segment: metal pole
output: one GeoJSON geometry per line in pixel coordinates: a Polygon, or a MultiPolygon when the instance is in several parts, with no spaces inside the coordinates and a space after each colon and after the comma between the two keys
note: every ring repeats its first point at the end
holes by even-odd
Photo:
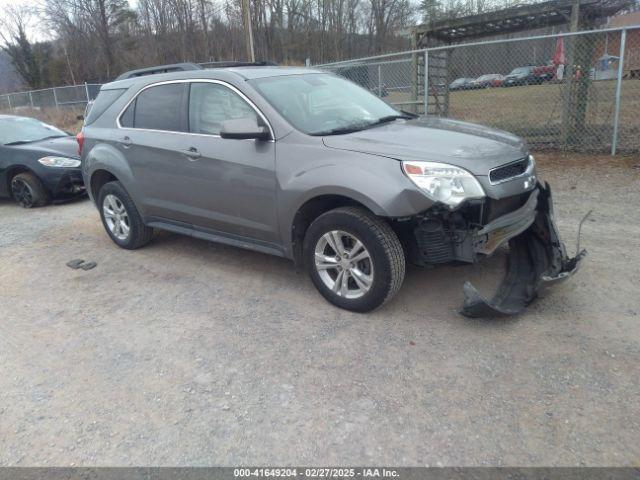
{"type": "Polygon", "coordinates": [[[378,65],[378,96],[381,97],[382,97],[382,92],[381,73],[381,65],[378,65]]]}
{"type": "Polygon", "coordinates": [[[425,48],[424,55],[424,115],[427,116],[428,114],[429,86],[429,68],[428,66],[429,50],[425,48]]]}
{"type": "Polygon", "coordinates": [[[619,62],[617,76],[614,118],[613,133],[611,153],[612,156],[616,155],[617,143],[618,139],[619,119],[621,96],[621,92],[623,71],[627,29],[622,30],[620,47],[619,62]]]}
{"type": "Polygon", "coordinates": [[[59,106],[57,98],[56,89],[54,88],[52,88],[54,100],[55,105],[56,109],[59,109],[59,106]]]}
{"type": "Polygon", "coordinates": [[[33,92],[29,91],[29,97],[31,109],[34,109],[34,105],[33,100],[32,93],[33,92]]]}
{"type": "Polygon", "coordinates": [[[11,94],[7,95],[8,105],[9,103],[9,108],[13,113],[13,108],[11,104],[11,95],[9,95],[11,94]]]}
{"type": "Polygon", "coordinates": [[[88,103],[90,100],[89,90],[88,87],[87,82],[84,83],[85,88],[86,102],[88,103]]]}

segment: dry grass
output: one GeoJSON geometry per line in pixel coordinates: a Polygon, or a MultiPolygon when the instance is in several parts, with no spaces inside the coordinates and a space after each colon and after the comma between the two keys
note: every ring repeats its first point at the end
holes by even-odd
{"type": "MultiPolygon", "coordinates": [[[[562,122],[563,84],[550,84],[451,92],[449,112],[452,118],[488,125],[516,133],[535,145],[559,145],[560,130],[562,122]]],[[[613,125],[616,81],[598,81],[590,85],[585,129],[580,139],[580,146],[595,149],[605,147],[611,143],[613,125]]],[[[622,84],[619,145],[623,149],[640,149],[640,80],[625,80],[622,84]]],[[[407,93],[393,93],[386,99],[391,102],[400,102],[409,100],[407,93]]]]}

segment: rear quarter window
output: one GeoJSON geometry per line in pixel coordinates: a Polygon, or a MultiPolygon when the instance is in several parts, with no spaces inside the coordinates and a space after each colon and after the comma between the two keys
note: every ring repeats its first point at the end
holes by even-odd
{"type": "Polygon", "coordinates": [[[87,114],[85,116],[85,125],[89,125],[99,118],[127,89],[111,89],[109,90],[101,90],[97,97],[88,110],[87,114]]]}
{"type": "MultiPolygon", "coordinates": [[[[136,98],[133,113],[133,128],[182,132],[187,131],[186,111],[187,83],[176,83],[154,86],[143,90],[136,98]]],[[[131,113],[127,111],[121,118],[121,125],[125,125],[122,120],[128,121],[127,116],[131,113]]]]}

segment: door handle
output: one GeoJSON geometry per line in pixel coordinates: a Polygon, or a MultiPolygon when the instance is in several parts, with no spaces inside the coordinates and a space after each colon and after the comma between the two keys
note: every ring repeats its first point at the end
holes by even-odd
{"type": "Polygon", "coordinates": [[[195,160],[200,159],[201,155],[198,150],[194,147],[190,147],[189,149],[185,150],[183,150],[183,153],[191,160],[195,160]]]}
{"type": "Polygon", "coordinates": [[[130,137],[126,136],[122,138],[120,142],[124,147],[125,148],[129,148],[132,144],[133,143],[130,137]]]}

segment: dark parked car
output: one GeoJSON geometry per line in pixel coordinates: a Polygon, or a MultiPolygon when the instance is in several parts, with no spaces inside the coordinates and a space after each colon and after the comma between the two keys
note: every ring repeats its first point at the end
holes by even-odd
{"type": "Polygon", "coordinates": [[[534,84],[534,83],[538,83],[536,78],[534,75],[534,66],[525,66],[523,67],[518,67],[513,70],[505,77],[502,85],[505,87],[534,84]]]}
{"type": "Polygon", "coordinates": [[[470,316],[515,314],[533,300],[540,288],[571,276],[583,254],[568,258],[553,221],[550,187],[537,182],[535,162],[524,142],[510,133],[467,123],[436,118],[420,118],[396,110],[369,91],[339,76],[312,69],[255,66],[169,73],[119,80],[103,86],[83,129],[83,174],[108,236],[121,248],[136,249],[151,241],[155,227],[288,258],[306,267],[314,284],[326,299],[342,308],[365,313],[391,299],[403,282],[406,261],[425,266],[455,262],[476,263],[509,242],[509,271],[495,299],[484,299],[469,282],[464,287],[466,300],[462,312],[470,316]]]}
{"type": "Polygon", "coordinates": [[[0,115],[0,196],[13,198],[22,206],[27,208],[45,205],[51,200],[68,199],[85,193],[76,139],[64,131],[33,118],[7,115],[0,115]]]}
{"type": "Polygon", "coordinates": [[[468,89],[470,85],[473,80],[472,78],[459,78],[455,80],[449,85],[449,90],[451,91],[462,90],[468,89]]]}
{"type": "Polygon", "coordinates": [[[492,88],[494,80],[502,80],[504,77],[500,74],[487,74],[481,76],[474,80],[470,83],[469,88],[473,89],[488,88],[492,88]]]}

